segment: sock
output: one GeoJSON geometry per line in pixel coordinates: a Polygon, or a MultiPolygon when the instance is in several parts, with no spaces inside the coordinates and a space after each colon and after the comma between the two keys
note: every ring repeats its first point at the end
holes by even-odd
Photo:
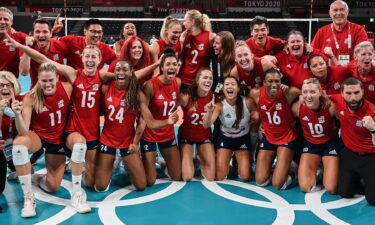
{"type": "Polygon", "coordinates": [[[25,195],[30,192],[32,191],[31,188],[31,174],[26,174],[28,175],[18,176],[18,180],[19,179],[24,195],[25,195]]]}
{"type": "Polygon", "coordinates": [[[79,176],[72,175],[72,182],[73,186],[72,189],[73,193],[80,193],[81,191],[81,185],[82,175],[77,175],[79,176]]]}
{"type": "Polygon", "coordinates": [[[39,184],[40,188],[47,192],[51,192],[47,185],[47,176],[43,176],[41,179],[39,184]]]}
{"type": "Polygon", "coordinates": [[[284,190],[292,183],[292,179],[290,175],[289,174],[284,184],[284,185],[279,189],[284,190]]]}

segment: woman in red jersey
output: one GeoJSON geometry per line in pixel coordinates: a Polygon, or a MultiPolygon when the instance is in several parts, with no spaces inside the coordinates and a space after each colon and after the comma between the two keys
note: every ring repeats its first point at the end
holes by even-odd
{"type": "Polygon", "coordinates": [[[208,128],[219,118],[221,122],[220,130],[215,144],[217,149],[216,162],[216,180],[224,180],[227,176],[229,172],[229,168],[230,160],[234,154],[238,163],[238,174],[241,179],[245,181],[249,180],[251,175],[250,168],[250,147],[251,145],[249,136],[250,128],[251,118],[256,112],[255,104],[251,98],[243,97],[240,94],[240,84],[238,79],[228,75],[224,80],[223,92],[225,97],[222,101],[215,104],[214,101],[209,102],[205,107],[207,112],[203,119],[203,127],[208,128]]]}
{"type": "Polygon", "coordinates": [[[66,129],[68,135],[66,141],[67,147],[72,150],[71,161],[73,186],[72,195],[72,205],[75,210],[80,213],[86,213],[92,211],[86,202],[86,196],[81,193],[81,184],[83,168],[85,161],[86,167],[84,180],[87,187],[94,188],[94,182],[95,162],[96,150],[99,145],[99,126],[100,104],[100,92],[103,81],[107,81],[114,78],[106,73],[99,72],[97,68],[100,63],[101,57],[101,52],[99,48],[93,45],[87,45],[83,51],[82,58],[84,69],[80,69],[76,70],[71,67],[57,63],[36,51],[24,45],[20,44],[8,36],[7,39],[7,44],[21,50],[28,55],[34,60],[39,63],[48,62],[55,65],[58,73],[64,75],[73,86],[72,100],[71,101],[72,108],[66,129]]]}
{"type": "Polygon", "coordinates": [[[137,36],[137,31],[135,26],[134,23],[130,22],[127,22],[123,27],[122,31],[121,29],[120,39],[114,44],[113,48],[115,52],[115,53],[119,55],[121,51],[121,49],[126,39],[133,36],[137,36]]]}
{"type": "Polygon", "coordinates": [[[203,67],[208,67],[209,65],[210,59],[209,55],[214,41],[215,35],[211,29],[211,24],[209,18],[206,14],[203,14],[197,10],[188,10],[185,15],[183,24],[186,30],[182,34],[180,40],[182,44],[183,48],[182,56],[182,63],[181,67],[179,71],[179,76],[181,77],[182,85],[181,89],[183,90],[189,87],[192,83],[198,70],[203,67]]]}
{"type": "Polygon", "coordinates": [[[115,70],[115,76],[116,80],[107,85],[103,85],[102,90],[104,97],[106,109],[104,127],[100,139],[101,144],[97,158],[97,164],[95,176],[95,191],[106,191],[109,187],[111,179],[113,163],[118,148],[125,164],[131,180],[137,190],[143,190],[146,186],[146,177],[145,172],[140,155],[138,151],[138,145],[141,134],[140,130],[135,131],[134,126],[140,110],[147,124],[150,128],[155,129],[173,124],[178,120],[172,120],[177,116],[176,113],[172,114],[166,119],[162,121],[154,121],[151,113],[145,103],[145,98],[143,94],[140,90],[138,82],[130,62],[125,60],[120,60],[116,63],[115,70]]]}
{"type": "Polygon", "coordinates": [[[281,74],[279,70],[272,68],[265,72],[264,86],[260,88],[251,90],[250,95],[254,100],[257,105],[263,131],[263,136],[260,141],[256,164],[256,173],[255,177],[256,183],[260,186],[265,186],[269,184],[272,178],[272,185],[278,189],[286,189],[292,180],[292,176],[288,175],[290,165],[294,155],[297,135],[294,123],[294,119],[290,107],[293,101],[297,99],[301,91],[293,86],[283,91],[280,87],[281,83],[281,74]],[[271,178],[272,163],[277,156],[277,161],[275,169],[271,178]]]}
{"type": "Polygon", "coordinates": [[[341,83],[350,76],[350,69],[346,66],[328,66],[324,58],[321,54],[314,54],[309,57],[307,61],[307,65],[311,75],[319,80],[322,89],[325,90],[328,95],[337,94],[341,93],[341,83]]]}
{"type": "Polygon", "coordinates": [[[331,194],[335,194],[337,190],[339,158],[339,152],[342,147],[341,142],[338,136],[338,130],[335,124],[335,120],[336,110],[333,102],[328,109],[322,108],[322,101],[324,101],[322,89],[317,78],[311,78],[304,81],[302,88],[302,95],[304,104],[302,104],[298,101],[292,105],[292,111],[294,116],[298,118],[301,124],[303,130],[304,142],[302,154],[300,161],[298,173],[298,179],[300,187],[303,192],[312,192],[320,189],[316,186],[317,176],[317,171],[322,160],[324,169],[323,180],[323,184],[326,190],[331,194]]]}
{"type": "Polygon", "coordinates": [[[11,162],[12,158],[12,147],[13,139],[17,133],[15,128],[14,113],[11,109],[12,95],[14,94],[19,101],[21,99],[18,94],[19,94],[20,90],[20,86],[16,78],[13,73],[6,71],[0,71],[0,124],[1,128],[0,133],[0,195],[4,190],[6,182],[7,168],[7,163],[10,165],[8,165],[14,172],[14,167],[11,162]],[[4,154],[1,153],[3,150],[4,154]]]}
{"type": "Polygon", "coordinates": [[[65,162],[65,152],[63,142],[63,136],[68,110],[70,98],[72,91],[72,85],[66,82],[59,82],[56,68],[53,64],[47,63],[42,63],[38,71],[38,82],[30,92],[24,97],[23,102],[13,99],[12,108],[15,113],[15,121],[18,134],[13,143],[13,160],[21,186],[25,196],[24,205],[21,214],[22,217],[32,217],[36,215],[35,208],[35,198],[31,188],[31,165],[28,157],[28,153],[37,151],[42,148],[45,149],[46,154],[45,158],[47,173],[38,179],[41,188],[48,192],[58,192],[64,174],[65,162]]]}
{"type": "MultiPolygon", "coordinates": [[[[163,52],[166,47],[170,47],[173,48],[178,58],[181,54],[182,50],[181,45],[180,38],[182,31],[182,26],[180,22],[176,19],[171,16],[167,16],[164,20],[160,33],[160,39],[156,41],[150,45],[150,51],[152,59],[154,63],[158,61],[163,52]]],[[[159,73],[158,69],[155,69],[154,75],[158,75],[159,73]]]]}
{"type": "MultiPolygon", "coordinates": [[[[144,90],[147,104],[155,119],[159,120],[168,118],[177,108],[179,92],[181,82],[179,78],[176,78],[178,67],[177,56],[171,48],[166,48],[160,62],[160,68],[161,74],[153,78],[145,83],[144,90]]],[[[141,149],[147,180],[147,185],[150,186],[154,184],[156,180],[156,175],[155,160],[157,147],[159,149],[166,162],[167,169],[171,178],[178,181],[181,180],[181,160],[175,137],[174,126],[170,125],[158,130],[152,130],[146,126],[141,140],[141,149]]]]}
{"type": "Polygon", "coordinates": [[[201,163],[202,175],[209,181],[213,181],[215,178],[215,153],[211,135],[211,128],[203,128],[203,118],[206,113],[205,108],[204,110],[205,105],[212,101],[212,92],[210,91],[213,81],[212,71],[208,68],[201,68],[198,72],[193,84],[189,88],[187,92],[180,95],[179,102],[183,109],[184,115],[184,120],[179,129],[178,136],[180,150],[182,159],[182,179],[185,181],[189,181],[193,178],[195,170],[193,159],[194,151],[193,146],[196,145],[197,154],[199,157],[201,163]]]}

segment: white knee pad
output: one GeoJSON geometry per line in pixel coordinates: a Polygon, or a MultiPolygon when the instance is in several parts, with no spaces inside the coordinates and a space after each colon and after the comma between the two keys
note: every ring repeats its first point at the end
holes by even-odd
{"type": "Polygon", "coordinates": [[[25,165],[29,162],[30,162],[29,156],[28,154],[28,150],[26,146],[22,145],[13,145],[12,154],[13,162],[15,166],[20,166],[25,165]]]}
{"type": "Polygon", "coordinates": [[[108,185],[105,190],[101,191],[97,189],[96,185],[94,185],[94,188],[96,192],[107,192],[109,189],[111,182],[111,180],[110,180],[108,185]]]}
{"type": "Polygon", "coordinates": [[[264,187],[268,185],[271,181],[271,175],[265,182],[261,184],[257,183],[256,184],[261,187],[264,187]]]}
{"type": "Polygon", "coordinates": [[[77,143],[73,145],[71,160],[72,161],[76,163],[83,163],[85,159],[85,155],[87,150],[87,145],[82,143],[77,143]]]}

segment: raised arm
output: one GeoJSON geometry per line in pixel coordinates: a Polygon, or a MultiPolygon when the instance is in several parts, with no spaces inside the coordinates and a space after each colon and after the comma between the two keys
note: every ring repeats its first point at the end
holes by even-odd
{"type": "Polygon", "coordinates": [[[205,128],[209,128],[215,122],[217,118],[220,114],[222,110],[222,103],[216,103],[215,105],[214,98],[215,100],[214,95],[212,99],[208,104],[205,105],[205,109],[206,113],[203,118],[203,127],[205,128]]]}
{"type": "Polygon", "coordinates": [[[15,98],[13,92],[12,94],[12,110],[14,111],[15,115],[15,123],[18,134],[23,135],[25,135],[29,130],[31,118],[33,107],[32,105],[33,101],[32,97],[29,94],[25,96],[22,102],[16,99],[15,98]]]}

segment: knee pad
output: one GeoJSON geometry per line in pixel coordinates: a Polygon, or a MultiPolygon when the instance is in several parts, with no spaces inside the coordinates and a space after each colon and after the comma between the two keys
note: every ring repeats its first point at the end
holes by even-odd
{"type": "Polygon", "coordinates": [[[256,184],[261,187],[264,187],[268,185],[271,181],[271,175],[265,182],[261,184],[257,183],[256,184]]]}
{"type": "Polygon", "coordinates": [[[108,186],[103,190],[102,191],[97,189],[96,185],[94,185],[94,188],[96,192],[107,192],[109,189],[111,182],[111,181],[110,179],[108,186]]]}
{"type": "Polygon", "coordinates": [[[30,162],[29,156],[28,154],[28,150],[26,146],[22,145],[13,145],[12,154],[13,162],[15,166],[20,166],[25,165],[30,162]]]}
{"type": "Polygon", "coordinates": [[[82,143],[77,143],[73,145],[72,153],[71,157],[71,161],[75,162],[76,163],[83,163],[85,159],[85,155],[87,150],[87,145],[82,143]]]}

